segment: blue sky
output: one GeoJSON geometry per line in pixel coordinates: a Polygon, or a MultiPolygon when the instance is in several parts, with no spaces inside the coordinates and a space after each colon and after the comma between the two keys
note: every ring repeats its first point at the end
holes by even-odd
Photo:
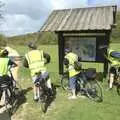
{"type": "Polygon", "coordinates": [[[38,31],[45,21],[52,10],[57,9],[74,8],[78,8],[80,7],[102,5],[111,4],[118,4],[120,7],[120,0],[0,0],[1,1],[6,5],[2,8],[3,14],[4,19],[2,21],[0,25],[0,33],[2,33],[8,36],[12,36],[16,35],[29,33],[38,31]]]}

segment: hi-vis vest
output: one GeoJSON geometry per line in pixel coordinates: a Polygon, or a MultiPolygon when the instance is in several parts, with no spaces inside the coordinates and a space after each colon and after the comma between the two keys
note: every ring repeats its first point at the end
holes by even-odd
{"type": "Polygon", "coordinates": [[[78,74],[79,72],[80,71],[76,71],[74,68],[74,62],[77,61],[78,61],[78,56],[75,54],[71,52],[69,53],[65,56],[66,60],[67,58],[69,62],[69,69],[68,67],[69,73],[69,77],[72,77],[78,74]]]}
{"type": "Polygon", "coordinates": [[[31,76],[35,76],[35,74],[41,71],[47,70],[46,69],[44,63],[45,61],[44,60],[43,51],[35,50],[31,50],[33,51],[28,52],[25,56],[28,62],[29,68],[31,72],[31,76]]]}
{"type": "Polygon", "coordinates": [[[9,65],[8,67],[9,58],[2,58],[1,56],[0,61],[0,76],[7,75],[8,73],[9,65]]]}
{"type": "Polygon", "coordinates": [[[114,66],[120,64],[118,60],[110,56],[111,52],[114,52],[116,50],[109,49],[108,52],[108,58],[110,61],[112,66],[114,66]]]}

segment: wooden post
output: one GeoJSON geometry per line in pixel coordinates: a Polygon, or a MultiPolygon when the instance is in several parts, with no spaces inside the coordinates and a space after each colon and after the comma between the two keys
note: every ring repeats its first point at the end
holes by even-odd
{"type": "Polygon", "coordinates": [[[58,48],[59,62],[59,74],[63,74],[63,66],[64,52],[64,38],[62,32],[59,32],[58,35],[58,48]]]}
{"type": "MultiPolygon", "coordinates": [[[[108,73],[108,60],[106,58],[104,61],[104,77],[106,77],[108,73]]],[[[111,31],[107,31],[106,34],[104,42],[104,44],[109,46],[110,35],[111,31]]],[[[107,49],[105,52],[106,56],[107,54],[107,49]]]]}
{"type": "MultiPolygon", "coordinates": [[[[105,78],[107,76],[108,72],[108,62],[105,58],[104,65],[104,74],[103,74],[105,78]]],[[[106,49],[105,54],[107,54],[107,50],[106,49]]]]}

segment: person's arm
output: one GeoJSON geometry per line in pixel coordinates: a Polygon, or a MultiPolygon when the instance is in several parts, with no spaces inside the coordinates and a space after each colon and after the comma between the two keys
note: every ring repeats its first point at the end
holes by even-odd
{"type": "Polygon", "coordinates": [[[24,58],[23,65],[24,67],[29,68],[28,62],[26,58],[24,58]]]}
{"type": "Polygon", "coordinates": [[[82,58],[78,56],[78,60],[79,62],[83,59],[82,58]]]}
{"type": "Polygon", "coordinates": [[[18,65],[10,59],[8,63],[8,66],[15,67],[18,65]]]}

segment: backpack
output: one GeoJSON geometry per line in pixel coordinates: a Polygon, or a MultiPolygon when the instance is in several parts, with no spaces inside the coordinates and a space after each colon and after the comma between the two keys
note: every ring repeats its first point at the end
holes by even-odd
{"type": "Polygon", "coordinates": [[[51,62],[51,56],[49,54],[45,53],[44,52],[44,57],[46,60],[45,64],[47,64],[51,62]]]}
{"type": "Polygon", "coordinates": [[[76,71],[80,71],[82,69],[82,65],[79,61],[75,61],[74,63],[74,67],[76,71]]]}

